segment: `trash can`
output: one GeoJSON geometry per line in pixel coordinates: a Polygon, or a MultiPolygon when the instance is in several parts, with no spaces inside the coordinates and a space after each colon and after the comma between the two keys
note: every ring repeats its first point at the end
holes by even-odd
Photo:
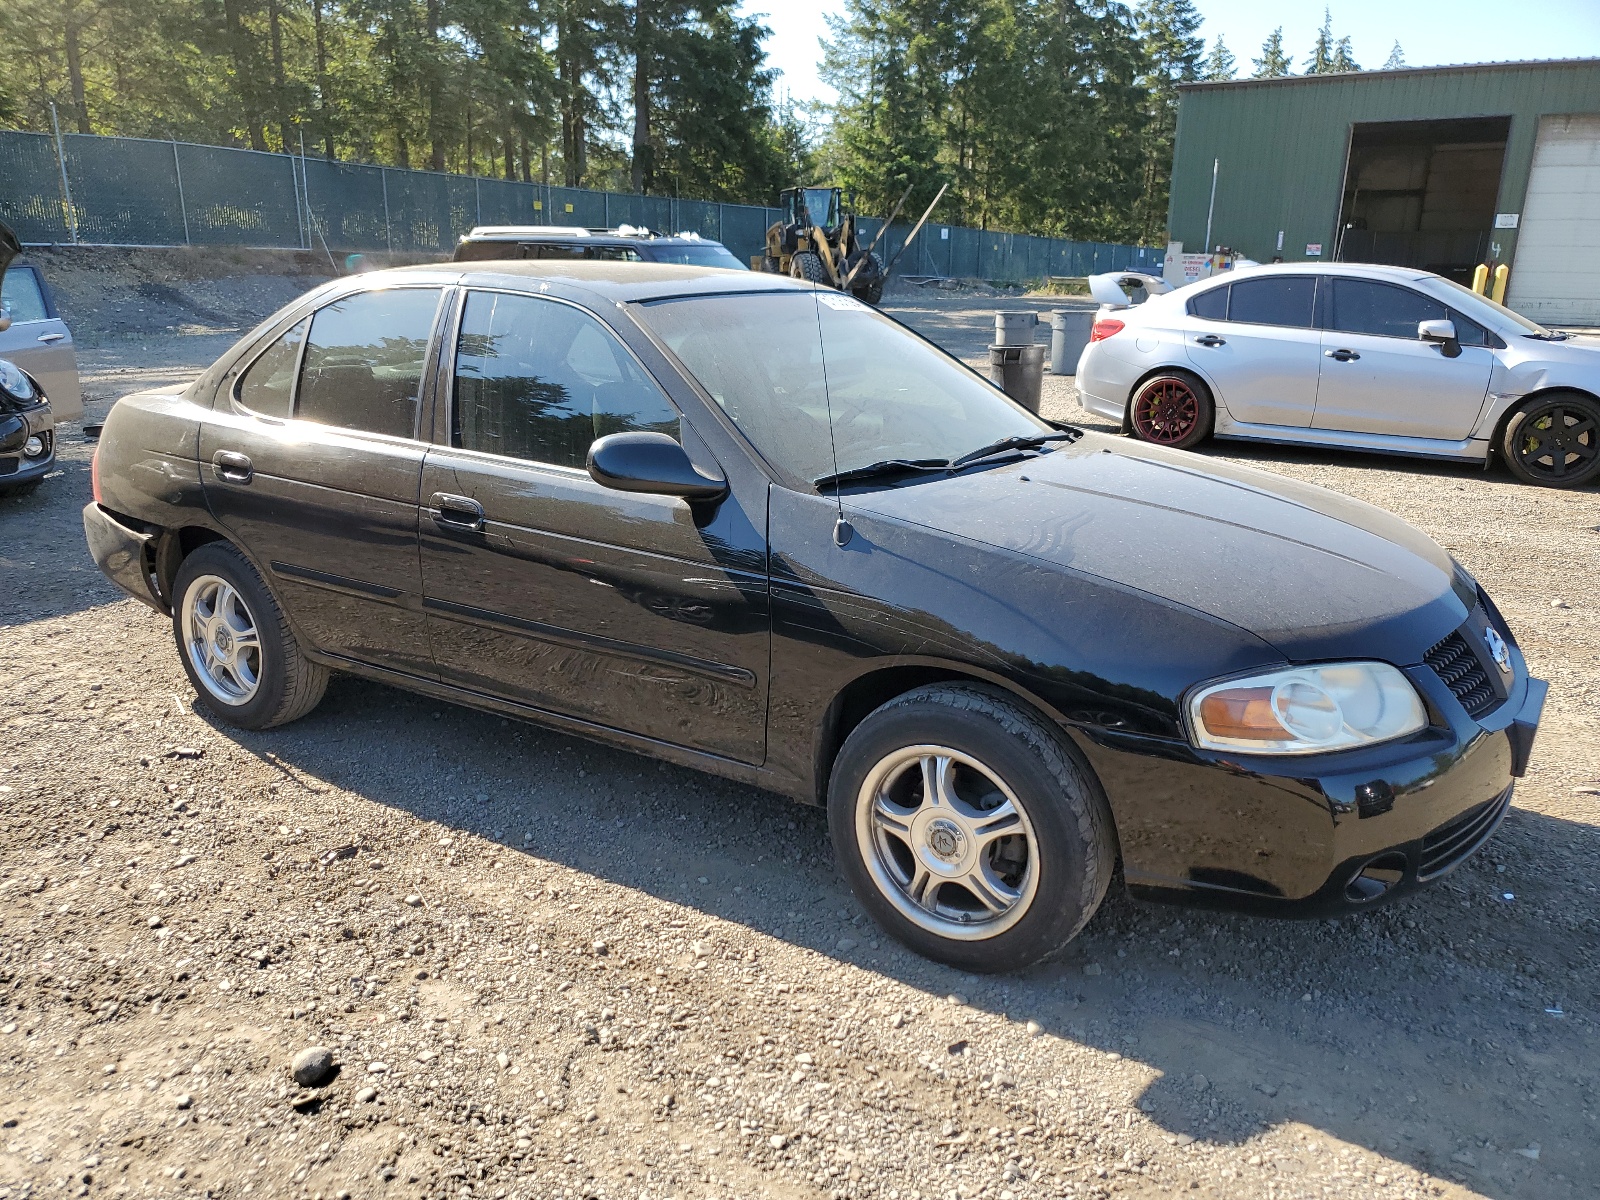
{"type": "Polygon", "coordinates": [[[997,345],[990,346],[990,379],[1010,397],[1034,413],[1040,409],[1046,347],[1039,345],[997,345]]]}
{"type": "Polygon", "coordinates": [[[1092,310],[1052,310],[1050,315],[1051,333],[1051,373],[1058,375],[1075,375],[1076,365],[1090,338],[1095,315],[1092,310]]]}
{"type": "Polygon", "coordinates": [[[1032,311],[996,311],[995,316],[995,345],[1004,346],[1028,346],[1033,344],[1035,327],[1038,323],[1037,314],[1032,311]]]}

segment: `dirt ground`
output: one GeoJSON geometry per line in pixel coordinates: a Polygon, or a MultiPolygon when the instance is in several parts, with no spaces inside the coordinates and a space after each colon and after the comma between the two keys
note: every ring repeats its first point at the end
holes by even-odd
{"type": "MultiPolygon", "coordinates": [[[[1551,693],[1533,763],[1506,824],[1486,850],[1438,886],[1392,908],[1341,922],[1286,923],[1134,904],[1116,892],[1062,960],[1018,977],[976,978],[925,962],[878,935],[851,899],[833,865],[822,814],[760,792],[360,681],[338,678],[310,718],[268,734],[240,734],[197,713],[165,622],[105,583],[86,555],[79,523],[92,447],[67,427],[59,476],[0,508],[0,1197],[26,1196],[811,1198],[1254,1197],[1583,1197],[1599,1195],[1600,988],[1600,495],[1522,488],[1502,473],[1311,451],[1214,446],[1202,452],[1343,490],[1403,515],[1451,548],[1495,596],[1551,693]],[[320,1088],[295,1085],[290,1060],[309,1046],[330,1050],[336,1074],[320,1088]]],[[[230,323],[84,340],[90,421],[127,390],[192,374],[231,340],[213,329],[266,314],[281,288],[240,288],[230,323]]],[[[969,358],[982,354],[995,300],[917,299],[902,315],[969,358]]],[[[1046,379],[1046,413],[1092,425],[1064,379],[1046,379]]]]}

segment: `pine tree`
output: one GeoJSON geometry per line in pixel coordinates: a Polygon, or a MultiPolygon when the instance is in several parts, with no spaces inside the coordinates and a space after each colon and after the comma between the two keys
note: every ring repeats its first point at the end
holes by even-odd
{"type": "Polygon", "coordinates": [[[1359,72],[1362,67],[1354,60],[1351,39],[1348,35],[1337,39],[1330,68],[1331,73],[1359,72]]]}
{"type": "Polygon", "coordinates": [[[1254,70],[1252,78],[1263,79],[1284,77],[1292,73],[1292,62],[1283,49],[1283,31],[1280,25],[1263,44],[1261,57],[1252,60],[1254,70]]]}
{"type": "Polygon", "coordinates": [[[1201,65],[1201,77],[1207,81],[1230,81],[1236,77],[1236,68],[1235,57],[1227,48],[1223,37],[1219,34],[1210,53],[1201,65]]]}
{"type": "Polygon", "coordinates": [[[1334,69],[1335,41],[1332,33],[1331,12],[1325,7],[1324,22],[1319,31],[1311,53],[1308,57],[1308,62],[1305,74],[1310,75],[1332,73],[1334,69]]]}
{"type": "Polygon", "coordinates": [[[1382,70],[1393,70],[1404,69],[1406,65],[1401,44],[1396,40],[1390,53],[1383,66],[1382,70]]]}
{"type": "Polygon", "coordinates": [[[1156,228],[1165,218],[1176,128],[1179,84],[1199,80],[1205,41],[1196,34],[1203,20],[1189,0],[1146,0],[1136,15],[1136,27],[1143,45],[1145,66],[1140,82],[1148,93],[1142,194],[1138,210],[1141,226],[1156,228]]]}

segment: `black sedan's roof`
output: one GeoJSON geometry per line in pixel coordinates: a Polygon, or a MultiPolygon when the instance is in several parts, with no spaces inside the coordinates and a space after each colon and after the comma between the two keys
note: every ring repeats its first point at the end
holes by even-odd
{"type": "Polygon", "coordinates": [[[673,296],[764,291],[815,290],[815,286],[780,275],[694,265],[588,260],[496,260],[479,263],[447,264],[397,268],[365,274],[361,278],[370,287],[387,278],[414,283],[425,281],[469,285],[525,287],[543,282],[557,283],[591,292],[601,298],[620,303],[645,301],[673,296]]]}

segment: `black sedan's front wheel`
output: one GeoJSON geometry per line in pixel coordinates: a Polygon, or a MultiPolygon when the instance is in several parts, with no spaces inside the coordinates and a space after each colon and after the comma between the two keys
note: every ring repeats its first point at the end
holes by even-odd
{"type": "Polygon", "coordinates": [[[1110,882],[1115,856],[1111,817],[1097,780],[1070,743],[1032,711],[1002,691],[981,685],[953,684],[919,688],[879,707],[850,734],[834,766],[829,789],[829,821],[837,859],[859,900],[888,932],[919,953],[967,971],[1013,971],[1044,958],[1070,941],[1096,911],[1110,882]]]}

